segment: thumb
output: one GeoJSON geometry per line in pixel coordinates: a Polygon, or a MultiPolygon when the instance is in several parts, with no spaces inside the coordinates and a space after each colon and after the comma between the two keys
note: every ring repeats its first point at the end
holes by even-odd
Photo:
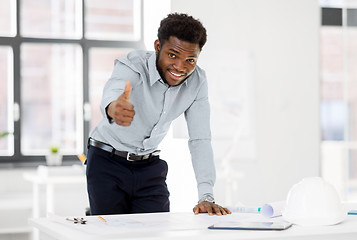
{"type": "Polygon", "coordinates": [[[130,100],[131,86],[131,82],[129,81],[127,81],[125,87],[123,94],[125,100],[128,101],[130,100]]]}

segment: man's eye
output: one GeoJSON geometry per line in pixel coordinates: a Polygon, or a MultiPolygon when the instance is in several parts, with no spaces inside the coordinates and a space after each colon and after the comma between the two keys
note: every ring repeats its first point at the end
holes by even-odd
{"type": "Polygon", "coordinates": [[[170,53],[168,54],[170,58],[175,58],[176,57],[175,54],[170,53]]]}
{"type": "Polygon", "coordinates": [[[191,63],[195,63],[195,59],[188,59],[187,61],[191,63]]]}

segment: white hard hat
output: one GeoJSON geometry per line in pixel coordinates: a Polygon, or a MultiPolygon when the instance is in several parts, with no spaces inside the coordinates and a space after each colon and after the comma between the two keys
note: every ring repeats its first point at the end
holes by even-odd
{"type": "Polygon", "coordinates": [[[285,208],[283,214],[284,219],[292,223],[303,226],[332,225],[342,222],[345,219],[347,212],[341,202],[337,192],[333,186],[319,177],[308,177],[310,178],[305,178],[291,188],[288,194],[285,208]]]}

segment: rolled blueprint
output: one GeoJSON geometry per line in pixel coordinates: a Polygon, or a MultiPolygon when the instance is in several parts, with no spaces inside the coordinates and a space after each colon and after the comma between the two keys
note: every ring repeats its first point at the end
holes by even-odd
{"type": "Polygon", "coordinates": [[[278,201],[280,202],[276,202],[265,204],[261,209],[261,214],[265,217],[270,218],[274,217],[281,216],[285,206],[285,201],[278,201]]]}

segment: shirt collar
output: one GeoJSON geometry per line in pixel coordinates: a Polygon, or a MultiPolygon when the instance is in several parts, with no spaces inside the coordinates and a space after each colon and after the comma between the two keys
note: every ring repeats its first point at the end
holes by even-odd
{"type": "Polygon", "coordinates": [[[153,84],[161,79],[161,77],[158,71],[157,72],[156,63],[156,54],[154,51],[153,53],[148,60],[148,65],[150,80],[150,85],[152,86],[153,84]]]}
{"type": "MultiPolygon", "coordinates": [[[[161,77],[156,67],[156,54],[154,51],[153,53],[148,60],[148,66],[150,77],[150,85],[152,86],[153,84],[161,79],[161,77]]],[[[183,85],[187,85],[189,80],[192,78],[192,73],[191,76],[190,76],[181,84],[179,86],[183,85]]]]}

